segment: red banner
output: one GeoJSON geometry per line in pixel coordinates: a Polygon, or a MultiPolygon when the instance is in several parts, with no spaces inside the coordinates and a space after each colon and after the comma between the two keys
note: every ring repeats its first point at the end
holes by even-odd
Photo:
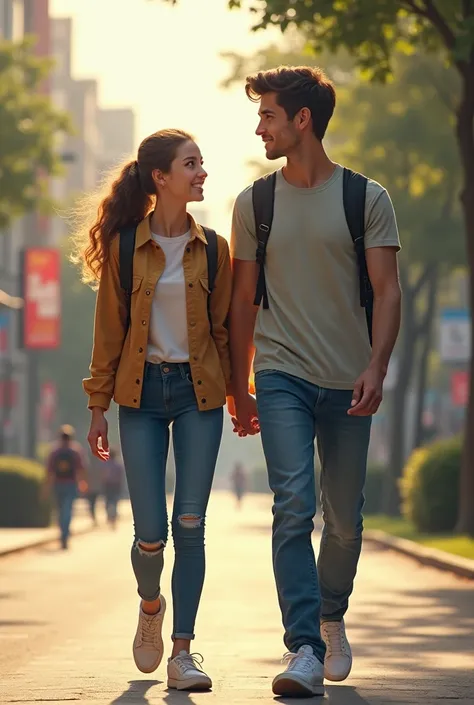
{"type": "Polygon", "coordinates": [[[451,380],[451,397],[453,406],[462,407],[468,406],[467,405],[469,394],[469,375],[468,371],[456,371],[452,373],[451,380]]]}
{"type": "Polygon", "coordinates": [[[60,344],[61,307],[60,292],[60,253],[57,249],[35,248],[25,250],[24,269],[24,346],[29,349],[46,349],[57,348],[60,344]]]}

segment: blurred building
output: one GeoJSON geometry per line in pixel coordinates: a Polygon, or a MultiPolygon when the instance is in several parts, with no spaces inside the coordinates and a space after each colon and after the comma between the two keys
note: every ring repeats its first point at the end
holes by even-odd
{"type": "MultiPolygon", "coordinates": [[[[73,38],[73,24],[70,18],[51,18],[49,14],[49,0],[0,0],[0,38],[15,41],[21,40],[25,35],[37,35],[36,51],[39,56],[52,56],[55,61],[54,70],[42,88],[51,98],[57,107],[70,113],[75,133],[70,136],[58,136],[58,148],[64,167],[63,175],[51,181],[51,195],[66,211],[78,196],[94,188],[103,171],[135,148],[135,121],[133,111],[128,108],[105,110],[99,106],[98,83],[95,79],[78,80],[73,77],[71,54],[73,38]]],[[[1,302],[16,301],[21,292],[20,269],[20,255],[23,250],[32,246],[57,247],[67,234],[67,222],[61,214],[50,218],[33,213],[15,221],[9,231],[0,235],[0,291],[5,292],[0,302],[0,453],[5,451],[29,455],[35,454],[37,437],[38,419],[42,416],[42,402],[38,376],[39,355],[35,350],[23,350],[19,346],[21,319],[17,308],[11,308],[1,302]]],[[[54,380],[46,380],[42,386],[54,387],[54,380]]]]}

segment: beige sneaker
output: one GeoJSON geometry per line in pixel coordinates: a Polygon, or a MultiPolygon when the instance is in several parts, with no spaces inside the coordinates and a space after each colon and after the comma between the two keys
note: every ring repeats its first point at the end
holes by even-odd
{"type": "Polygon", "coordinates": [[[135,663],[138,669],[144,673],[152,673],[157,669],[163,657],[164,648],[162,634],[163,621],[166,610],[166,602],[163,596],[160,594],[160,611],[154,615],[146,615],[140,605],[138,625],[133,644],[133,654],[135,663]]]}
{"type": "Polygon", "coordinates": [[[176,658],[168,660],[168,688],[180,690],[210,690],[212,687],[212,682],[210,678],[202,669],[203,657],[199,654],[189,654],[182,650],[176,658]]]}
{"type": "Polygon", "coordinates": [[[278,696],[299,697],[324,696],[325,692],[323,679],[324,673],[324,666],[314,655],[313,648],[309,645],[302,645],[297,653],[288,652],[283,658],[283,662],[287,664],[286,670],[275,677],[272,684],[273,693],[278,696]]]}
{"type": "Polygon", "coordinates": [[[321,622],[321,635],[326,644],[327,649],[325,659],[325,670],[324,674],[326,679],[335,682],[340,682],[345,680],[350,673],[352,666],[352,654],[345,630],[344,620],[339,621],[325,621],[321,622]]]}

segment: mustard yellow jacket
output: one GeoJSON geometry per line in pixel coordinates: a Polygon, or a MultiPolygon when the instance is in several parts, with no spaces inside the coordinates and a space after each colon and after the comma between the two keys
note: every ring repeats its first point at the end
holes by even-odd
{"type": "MultiPolygon", "coordinates": [[[[97,406],[107,410],[113,398],[118,405],[139,408],[147,350],[149,327],[154,289],[165,268],[165,255],[159,245],[152,240],[148,216],[138,226],[136,236],[131,304],[131,325],[126,333],[126,303],[119,276],[119,237],[114,237],[111,243],[109,257],[102,270],[97,294],[92,357],[90,368],[91,376],[82,383],[89,398],[88,408],[97,406]]],[[[191,217],[191,236],[183,257],[183,264],[186,287],[186,310],[188,326],[190,365],[199,410],[209,410],[225,405],[226,391],[231,379],[231,372],[226,322],[231,299],[232,281],[228,242],[218,235],[218,266],[214,290],[211,295],[210,308],[212,323],[212,335],[207,311],[208,281],[206,249],[206,238],[203,230],[191,217]]]]}

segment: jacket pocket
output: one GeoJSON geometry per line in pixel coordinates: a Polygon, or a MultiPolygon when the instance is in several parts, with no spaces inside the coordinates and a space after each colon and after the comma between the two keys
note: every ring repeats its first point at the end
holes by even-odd
{"type": "Polygon", "coordinates": [[[143,276],[137,275],[133,275],[132,286],[132,293],[134,293],[139,290],[143,281],[143,276]]]}
{"type": "Polygon", "coordinates": [[[209,294],[211,293],[209,289],[208,280],[207,278],[200,278],[200,280],[199,280],[201,285],[207,294],[209,294]]]}

